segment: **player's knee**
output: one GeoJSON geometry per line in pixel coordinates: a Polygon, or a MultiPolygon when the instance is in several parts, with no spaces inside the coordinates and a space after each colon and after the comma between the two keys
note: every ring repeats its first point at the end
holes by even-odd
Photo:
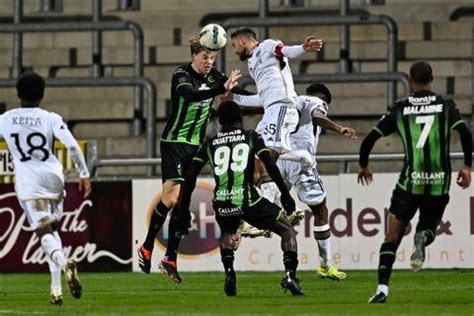
{"type": "Polygon", "coordinates": [[[179,190],[177,193],[172,191],[165,194],[163,194],[161,198],[162,203],[167,207],[171,209],[172,208],[174,208],[178,201],[179,194],[179,190]]]}
{"type": "Polygon", "coordinates": [[[318,214],[320,214],[321,210],[321,206],[324,201],[325,201],[326,195],[317,194],[313,194],[309,192],[310,193],[299,195],[299,197],[300,201],[310,206],[311,206],[311,210],[313,210],[313,215],[315,212],[313,208],[313,207],[318,210],[318,214]]]}
{"type": "Polygon", "coordinates": [[[168,199],[167,200],[165,203],[169,208],[174,208],[176,205],[178,201],[178,198],[176,197],[172,197],[168,199]]]}
{"type": "Polygon", "coordinates": [[[50,233],[51,234],[55,231],[57,231],[57,227],[56,222],[51,221],[48,217],[47,219],[43,219],[40,224],[35,230],[35,232],[40,239],[46,234],[50,233]]]}
{"type": "Polygon", "coordinates": [[[286,215],[281,215],[276,222],[274,227],[272,231],[281,236],[292,236],[292,235],[296,236],[296,232],[291,224],[288,219],[286,215]]]}
{"type": "Polygon", "coordinates": [[[288,226],[288,231],[289,237],[296,240],[296,234],[297,234],[295,229],[291,226],[289,228],[288,226]]]}
{"type": "Polygon", "coordinates": [[[287,223],[285,222],[283,229],[283,235],[289,238],[296,238],[296,232],[292,225],[288,222],[287,223]]]}

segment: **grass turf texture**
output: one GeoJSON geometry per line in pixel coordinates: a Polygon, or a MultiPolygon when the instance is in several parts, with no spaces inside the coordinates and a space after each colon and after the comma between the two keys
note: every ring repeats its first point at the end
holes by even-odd
{"type": "Polygon", "coordinates": [[[72,298],[64,281],[64,306],[51,306],[48,301],[49,295],[49,277],[48,273],[36,274],[0,274],[0,314],[95,314],[99,315],[108,314],[141,315],[145,314],[170,315],[184,314],[189,315],[212,314],[297,315],[301,314],[342,315],[474,315],[474,270],[426,270],[415,273],[408,271],[394,271],[391,282],[390,293],[387,303],[379,305],[368,304],[367,299],[373,294],[376,287],[376,271],[349,271],[347,279],[339,282],[318,279],[313,272],[305,271],[298,274],[305,293],[305,297],[292,297],[289,293],[285,293],[279,288],[282,272],[237,272],[237,297],[226,297],[223,291],[224,274],[216,272],[210,273],[182,273],[183,283],[174,284],[162,274],[120,273],[81,273],[80,277],[84,287],[83,297],[79,300],[72,298]]]}

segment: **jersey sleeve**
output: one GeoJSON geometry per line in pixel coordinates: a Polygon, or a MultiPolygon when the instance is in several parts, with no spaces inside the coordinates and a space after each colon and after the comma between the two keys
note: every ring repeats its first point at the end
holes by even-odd
{"type": "Polygon", "coordinates": [[[246,107],[263,107],[263,103],[260,98],[258,94],[254,95],[247,95],[233,94],[233,101],[237,103],[239,106],[246,107]]]}
{"type": "Polygon", "coordinates": [[[288,46],[286,45],[282,42],[278,40],[270,39],[268,39],[263,42],[267,47],[267,49],[271,49],[272,53],[277,57],[286,57],[290,59],[298,58],[299,57],[305,53],[305,51],[302,45],[294,45],[288,46]]]}
{"type": "Polygon", "coordinates": [[[447,102],[448,111],[449,119],[449,125],[451,129],[453,129],[460,124],[465,124],[465,123],[454,101],[450,99],[447,102]]]}
{"type": "Polygon", "coordinates": [[[327,116],[328,112],[328,104],[323,100],[317,97],[302,96],[300,97],[299,98],[299,110],[302,111],[307,111],[312,114],[315,109],[324,115],[327,116]]]}
{"type": "Polygon", "coordinates": [[[218,84],[222,84],[223,85],[228,79],[228,78],[225,73],[221,72],[216,70],[215,73],[216,81],[218,84]]]}
{"type": "Polygon", "coordinates": [[[175,91],[185,99],[189,101],[200,101],[215,97],[216,96],[227,91],[224,86],[225,81],[222,82],[222,79],[217,79],[217,84],[206,90],[200,90],[193,87],[191,75],[184,69],[180,67],[178,67],[173,75],[173,84],[175,91]]]}
{"type": "Polygon", "coordinates": [[[250,136],[252,139],[255,154],[260,157],[260,155],[264,152],[269,152],[269,149],[265,146],[264,142],[261,137],[256,133],[251,131],[250,136]]]}
{"type": "Polygon", "coordinates": [[[192,78],[191,76],[186,69],[182,68],[183,67],[178,67],[173,74],[173,80],[172,80],[175,85],[175,89],[177,90],[180,86],[184,85],[188,85],[192,87],[192,78]]]}
{"type": "Polygon", "coordinates": [[[279,52],[284,45],[281,41],[274,39],[266,39],[259,44],[262,45],[262,49],[266,52],[270,52],[272,54],[276,56],[280,56],[279,53],[279,52]]]}
{"type": "Polygon", "coordinates": [[[382,136],[387,136],[392,133],[396,131],[397,127],[396,122],[397,109],[395,106],[391,108],[387,114],[383,115],[377,124],[374,128],[374,130],[382,136]]]}
{"type": "Polygon", "coordinates": [[[79,173],[80,178],[88,178],[90,177],[88,169],[85,161],[84,156],[78,143],[72,134],[69,130],[66,124],[63,120],[58,114],[52,113],[51,116],[51,123],[52,127],[53,135],[58,139],[66,146],[71,157],[79,173]]]}

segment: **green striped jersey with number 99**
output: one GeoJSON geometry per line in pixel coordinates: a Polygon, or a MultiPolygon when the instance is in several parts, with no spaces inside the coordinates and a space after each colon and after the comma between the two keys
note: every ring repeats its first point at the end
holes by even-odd
{"type": "Polygon", "coordinates": [[[264,146],[263,142],[255,132],[247,131],[237,128],[230,131],[220,132],[215,136],[206,141],[200,148],[194,159],[204,164],[208,162],[212,170],[216,184],[214,192],[214,203],[229,207],[236,206],[248,207],[253,205],[261,199],[253,184],[254,162],[255,156],[268,149],[264,146]]]}

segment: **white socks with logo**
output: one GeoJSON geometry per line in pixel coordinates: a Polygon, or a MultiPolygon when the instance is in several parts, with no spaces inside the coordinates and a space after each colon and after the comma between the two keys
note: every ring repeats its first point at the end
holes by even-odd
{"type": "Polygon", "coordinates": [[[54,235],[50,233],[43,235],[41,239],[42,248],[46,255],[49,257],[57,264],[62,268],[66,265],[66,259],[62,247],[62,243],[57,232],[54,232],[54,235]]]}
{"type": "Polygon", "coordinates": [[[47,233],[41,237],[41,242],[43,250],[47,257],[49,268],[51,275],[51,290],[54,295],[59,295],[62,293],[61,276],[62,270],[66,263],[66,259],[62,247],[62,243],[58,233],[54,232],[55,233],[47,233]]]}

